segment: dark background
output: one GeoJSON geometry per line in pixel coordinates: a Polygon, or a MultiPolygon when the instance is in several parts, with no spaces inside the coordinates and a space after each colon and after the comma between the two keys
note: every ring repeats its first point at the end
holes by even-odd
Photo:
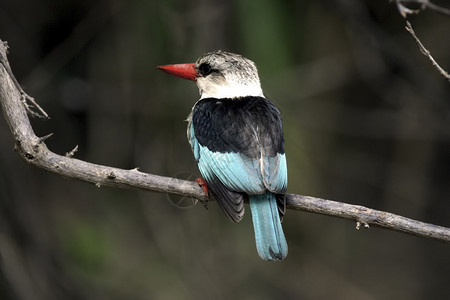
{"type": "MultiPolygon", "coordinates": [[[[0,2],[0,38],[10,44],[9,62],[25,90],[37,99],[51,117],[49,121],[31,120],[38,136],[55,133],[46,143],[53,152],[64,154],[79,145],[76,158],[107,165],[192,180],[199,175],[187,140],[185,119],[199,95],[194,83],[177,79],[156,70],[155,65],[195,61],[204,52],[221,49],[239,53],[257,62],[265,94],[277,104],[283,114],[289,173],[289,192],[363,205],[450,228],[450,85],[420,52],[392,2],[376,0],[296,1],[202,1],[96,1],[4,0],[0,2]]],[[[268,263],[257,257],[249,214],[239,225],[230,223],[214,202],[207,211],[200,205],[184,210],[171,205],[179,199],[163,194],[94,187],[86,183],[65,179],[25,164],[13,150],[13,140],[5,122],[0,121],[0,299],[8,299],[439,299],[450,298],[450,245],[377,228],[357,231],[353,222],[290,210],[283,221],[290,253],[284,262],[268,263]]],[[[426,11],[410,18],[418,36],[444,69],[450,70],[450,17],[426,11]]],[[[434,1],[448,7],[448,1],[434,1]]]]}

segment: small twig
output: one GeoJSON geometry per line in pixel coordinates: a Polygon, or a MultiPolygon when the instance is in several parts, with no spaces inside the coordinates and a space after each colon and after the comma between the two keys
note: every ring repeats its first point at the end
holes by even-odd
{"type": "Polygon", "coordinates": [[[39,138],[38,140],[38,144],[42,143],[46,140],[52,136],[53,136],[53,133],[51,133],[49,134],[39,138]]]}
{"type": "Polygon", "coordinates": [[[428,1],[426,1],[426,7],[434,11],[447,16],[450,16],[450,9],[445,8],[434,4],[428,1]]]}
{"type": "Polygon", "coordinates": [[[414,10],[407,7],[403,5],[401,0],[396,0],[395,3],[396,1],[397,8],[402,17],[405,18],[409,15],[416,14],[417,14],[422,10],[420,9],[414,9],[414,10]]]}
{"type": "MultiPolygon", "coordinates": [[[[19,91],[21,95],[21,100],[28,114],[29,114],[33,117],[37,117],[47,119],[51,119],[48,115],[40,106],[33,97],[29,96],[23,89],[17,80],[12,71],[6,58],[0,51],[0,64],[3,65],[6,71],[16,87],[19,91]],[[38,112],[34,111],[32,107],[34,107],[38,112]]],[[[8,46],[6,42],[2,42],[5,48],[8,49],[8,46]]]]}
{"type": "Polygon", "coordinates": [[[39,105],[34,99],[34,98],[25,93],[19,84],[18,88],[21,93],[21,100],[25,107],[27,112],[33,117],[43,118],[46,119],[51,119],[48,115],[39,105]],[[38,111],[39,112],[36,112],[32,109],[33,105],[38,111]],[[30,106],[28,103],[29,101],[31,104],[30,106]]]}
{"type": "Polygon", "coordinates": [[[423,55],[424,55],[430,60],[434,67],[438,70],[440,74],[450,82],[450,77],[449,73],[444,70],[434,59],[431,55],[430,51],[426,49],[422,43],[416,35],[409,21],[407,21],[406,24],[405,29],[409,32],[416,42],[419,48],[423,55]]]}
{"type": "Polygon", "coordinates": [[[417,14],[421,11],[428,9],[441,14],[443,15],[450,16],[450,9],[445,8],[437,5],[433,3],[428,0],[395,0],[396,5],[398,10],[401,15],[405,18],[409,15],[413,14],[417,14]],[[415,3],[420,5],[420,9],[411,9],[405,6],[403,3],[415,3]]]}
{"type": "Polygon", "coordinates": [[[65,156],[70,158],[74,156],[74,155],[78,150],[78,145],[76,145],[70,152],[66,152],[65,155],[65,156]]]}

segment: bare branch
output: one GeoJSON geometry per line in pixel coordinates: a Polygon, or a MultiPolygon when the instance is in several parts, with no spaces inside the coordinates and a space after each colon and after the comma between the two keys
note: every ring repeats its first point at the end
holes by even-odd
{"type": "MultiPolygon", "coordinates": [[[[40,138],[35,135],[28,118],[26,109],[21,101],[22,91],[18,84],[12,77],[6,57],[6,47],[0,40],[0,53],[4,59],[0,65],[0,102],[4,116],[14,138],[17,152],[26,162],[59,175],[92,183],[98,186],[105,186],[123,188],[131,188],[157,192],[169,193],[193,198],[203,201],[208,201],[202,188],[195,182],[160,176],[141,172],[137,169],[127,170],[99,165],[69,157],[74,153],[76,148],[66,156],[55,154],[48,149],[44,142],[50,135],[40,138]]],[[[450,228],[424,223],[389,213],[375,210],[361,206],[347,204],[313,197],[291,194],[287,194],[287,204],[290,209],[309,212],[342,218],[354,221],[358,229],[362,224],[365,228],[375,226],[442,241],[450,242],[450,228]]]]}
{"type": "Polygon", "coordinates": [[[416,35],[409,21],[407,21],[406,24],[405,29],[409,32],[416,42],[419,48],[423,55],[424,55],[430,60],[434,67],[438,70],[440,74],[450,82],[450,77],[449,73],[444,70],[434,59],[431,55],[430,51],[426,49],[419,39],[416,35]]]}
{"type": "Polygon", "coordinates": [[[414,10],[407,7],[403,5],[403,1],[399,0],[394,1],[396,2],[397,8],[399,12],[403,18],[407,18],[408,15],[417,14],[422,10],[418,9],[414,9],[414,10]]]}
{"type": "Polygon", "coordinates": [[[380,211],[357,205],[353,205],[340,202],[305,196],[290,194],[287,196],[288,208],[291,209],[305,211],[348,219],[356,222],[356,227],[358,230],[362,223],[364,228],[368,228],[371,226],[375,226],[406,233],[417,236],[430,238],[447,242],[450,242],[450,228],[443,227],[425,223],[383,211],[380,211]]]}
{"type": "Polygon", "coordinates": [[[445,8],[437,5],[428,0],[395,0],[399,13],[405,18],[409,15],[413,14],[417,14],[426,9],[428,9],[441,14],[443,15],[450,16],[450,9],[445,8]],[[420,5],[420,9],[412,9],[407,7],[402,3],[413,3],[418,4],[420,5]]]}
{"type": "Polygon", "coordinates": [[[8,47],[7,43],[0,40],[1,45],[4,49],[4,51],[0,51],[0,64],[4,67],[10,78],[13,82],[16,88],[20,91],[21,97],[20,99],[26,110],[31,116],[40,118],[49,119],[48,115],[37,103],[34,98],[25,93],[15,77],[10,67],[6,56],[8,47]],[[32,107],[34,107],[39,112],[35,112],[32,107]]]}
{"type": "Polygon", "coordinates": [[[450,9],[445,8],[434,4],[427,0],[428,1],[423,0],[425,3],[426,1],[425,6],[431,10],[432,10],[441,14],[448,16],[450,16],[450,9]]]}
{"type": "MultiPolygon", "coordinates": [[[[444,8],[432,3],[428,0],[394,0],[398,10],[401,15],[405,18],[409,15],[421,13],[419,12],[428,8],[436,12],[440,13],[444,15],[450,16],[450,9],[444,8]],[[410,3],[421,4],[420,9],[411,9],[405,6],[403,3],[410,3]]],[[[420,40],[416,35],[409,21],[407,21],[407,26],[404,28],[409,32],[416,42],[421,52],[430,60],[434,67],[438,70],[440,74],[450,82],[450,77],[449,73],[444,70],[434,59],[431,55],[430,51],[426,49],[420,40]]]]}

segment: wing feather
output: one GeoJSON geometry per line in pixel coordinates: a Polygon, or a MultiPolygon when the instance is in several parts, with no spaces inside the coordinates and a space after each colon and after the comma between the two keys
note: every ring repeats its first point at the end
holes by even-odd
{"type": "Polygon", "coordinates": [[[278,203],[281,217],[285,208],[284,197],[280,197],[286,192],[287,184],[287,171],[281,119],[278,109],[270,101],[261,97],[246,97],[242,99],[215,99],[209,98],[200,100],[195,106],[192,113],[192,120],[188,127],[188,137],[201,173],[222,208],[231,219],[237,222],[243,217],[243,194],[253,195],[262,194],[268,190],[276,194],[280,194],[278,203]]]}

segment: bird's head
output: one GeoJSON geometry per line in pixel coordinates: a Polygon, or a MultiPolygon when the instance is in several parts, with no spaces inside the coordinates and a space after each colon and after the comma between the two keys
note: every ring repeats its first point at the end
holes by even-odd
{"type": "Polygon", "coordinates": [[[218,50],[220,51],[209,52],[203,55],[194,63],[159,66],[158,68],[170,74],[186,79],[195,81],[199,89],[201,98],[234,98],[248,96],[263,96],[257,69],[254,62],[240,55],[218,50]]]}

